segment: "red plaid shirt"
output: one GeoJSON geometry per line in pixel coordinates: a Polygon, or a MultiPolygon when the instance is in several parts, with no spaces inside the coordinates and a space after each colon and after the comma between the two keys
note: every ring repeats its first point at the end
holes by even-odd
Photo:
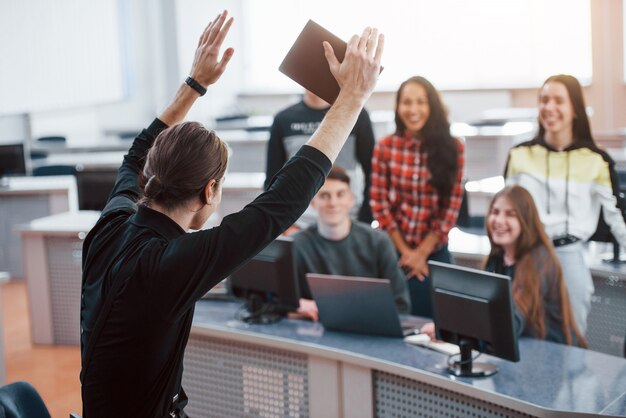
{"type": "Polygon", "coordinates": [[[370,193],[370,202],[374,218],[379,221],[380,227],[388,231],[399,229],[408,245],[412,247],[418,246],[429,233],[433,232],[439,234],[439,247],[448,242],[448,233],[456,223],[463,196],[462,181],[464,161],[464,144],[459,140],[458,172],[457,179],[449,199],[441,199],[437,192],[429,183],[431,175],[427,166],[427,154],[420,151],[420,141],[407,135],[403,136],[392,135],[383,139],[375,145],[372,162],[372,177],[370,193]]]}

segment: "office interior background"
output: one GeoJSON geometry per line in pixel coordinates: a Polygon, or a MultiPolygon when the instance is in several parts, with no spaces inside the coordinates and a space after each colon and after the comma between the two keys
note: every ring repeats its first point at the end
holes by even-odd
{"type": "MultiPolygon", "coordinates": [[[[428,77],[442,93],[453,122],[471,122],[481,119],[489,109],[535,108],[538,87],[547,76],[557,73],[570,73],[583,82],[595,132],[610,132],[626,127],[624,71],[623,1],[534,1],[392,1],[382,5],[375,2],[288,1],[266,0],[260,2],[239,0],[226,4],[236,20],[226,44],[236,49],[228,72],[188,117],[212,125],[215,118],[239,114],[268,117],[285,105],[294,102],[302,89],[276,69],[307,19],[313,19],[345,40],[366,24],[379,27],[387,36],[384,66],[377,89],[366,108],[372,112],[393,110],[393,95],[401,81],[416,73],[428,77]]],[[[23,2],[10,0],[3,2],[2,24],[4,56],[16,58],[5,61],[0,69],[2,139],[13,140],[21,132],[9,128],[22,117],[27,117],[32,138],[50,135],[65,135],[69,144],[97,142],[110,133],[135,131],[164,106],[189,71],[198,33],[222,5],[199,0],[157,1],[100,1],[93,5],[67,0],[53,5],[33,0],[23,2]]]]}
{"type": "MultiPolygon", "coordinates": [[[[395,92],[402,81],[413,75],[424,75],[440,90],[456,134],[470,137],[493,125],[505,136],[529,138],[536,127],[537,92],[543,81],[552,74],[567,73],[577,77],[583,83],[592,129],[601,144],[611,149],[619,164],[626,163],[626,8],[621,0],[390,0],[383,2],[348,0],[232,0],[224,3],[202,0],[100,0],[91,3],[78,0],[2,0],[0,10],[0,145],[19,142],[34,150],[42,149],[40,137],[64,137],[64,150],[81,149],[82,154],[92,153],[96,161],[101,151],[117,148],[150,122],[167,103],[188,74],[197,40],[208,20],[226,7],[236,20],[225,43],[236,51],[225,74],[193,108],[187,117],[216,129],[234,149],[241,135],[265,144],[273,114],[300,99],[303,89],[277,69],[305,22],[312,19],[345,40],[367,25],[378,27],[386,36],[383,69],[376,90],[366,105],[372,119],[377,140],[392,132],[395,92]]],[[[4,310],[6,381],[24,379],[35,383],[52,411],[59,411],[58,416],[80,408],[79,353],[77,346],[39,346],[30,342],[32,321],[10,317],[17,312],[28,316],[27,300],[21,310],[4,310]],[[25,335],[26,341],[10,349],[16,334],[25,335]],[[60,375],[66,390],[58,389],[60,375]],[[49,368],[56,360],[60,368],[49,368]]],[[[257,152],[253,170],[241,174],[234,164],[226,180],[260,183],[266,155],[257,152]]],[[[502,174],[501,159],[491,167],[474,167],[476,174],[467,179],[477,181],[502,174]]],[[[23,275],[9,275],[9,296],[26,295],[23,275]]],[[[57,146],[50,155],[65,153],[57,146]]],[[[37,162],[27,161],[31,173],[37,162]]],[[[613,341],[615,346],[623,346],[623,331],[621,341],[613,341]]],[[[19,234],[7,228],[2,234],[19,234]]]]}

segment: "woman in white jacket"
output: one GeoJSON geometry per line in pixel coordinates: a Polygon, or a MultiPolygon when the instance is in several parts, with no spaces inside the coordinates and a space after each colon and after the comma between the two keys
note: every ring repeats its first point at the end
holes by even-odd
{"type": "Polygon", "coordinates": [[[619,186],[613,161],[608,154],[597,146],[593,139],[585,109],[585,104],[582,89],[577,79],[569,75],[554,75],[546,80],[539,92],[539,131],[535,138],[510,149],[505,175],[507,184],[519,184],[530,192],[535,202],[546,231],[553,242],[562,266],[576,322],[582,333],[586,330],[587,319],[594,290],[591,274],[583,256],[583,243],[595,233],[601,211],[612,233],[622,246],[626,246],[626,225],[618,206],[619,186]]]}

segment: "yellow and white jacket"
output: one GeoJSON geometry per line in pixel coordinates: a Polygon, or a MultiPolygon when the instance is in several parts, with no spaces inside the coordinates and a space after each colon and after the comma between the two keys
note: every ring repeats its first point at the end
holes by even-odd
{"type": "Polygon", "coordinates": [[[542,138],[538,138],[518,145],[510,150],[505,173],[506,184],[517,184],[527,189],[533,197],[547,234],[552,238],[568,234],[587,241],[595,232],[601,209],[604,218],[612,233],[621,246],[626,246],[626,226],[621,211],[617,206],[619,191],[618,179],[614,167],[615,163],[607,153],[595,146],[582,145],[573,145],[560,152],[551,148],[542,138]]]}

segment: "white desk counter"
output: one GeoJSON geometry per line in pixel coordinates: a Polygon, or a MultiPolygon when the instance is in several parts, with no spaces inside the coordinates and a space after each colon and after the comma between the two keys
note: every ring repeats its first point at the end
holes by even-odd
{"type": "Polygon", "coordinates": [[[32,164],[34,168],[59,165],[64,166],[74,166],[82,169],[101,168],[116,169],[120,167],[123,161],[123,156],[127,153],[123,151],[110,152],[80,152],[61,154],[52,154],[45,158],[34,160],[32,164]]]}
{"type": "Polygon", "coordinates": [[[2,314],[3,310],[2,297],[2,288],[4,283],[8,282],[9,278],[9,274],[5,272],[0,272],[0,386],[6,383],[5,351],[4,346],[4,333],[3,329],[4,319],[2,314]]]}
{"type": "Polygon", "coordinates": [[[263,190],[263,185],[265,178],[265,173],[261,172],[251,172],[245,173],[228,171],[225,176],[225,180],[222,189],[222,200],[218,210],[218,222],[224,217],[230,214],[240,211],[246,205],[256,198],[263,190]]]}
{"type": "Polygon", "coordinates": [[[60,344],[79,345],[79,321],[82,266],[82,244],[86,235],[98,219],[100,213],[93,211],[74,211],[37,219],[19,227],[22,236],[25,258],[25,271],[30,310],[32,339],[35,344],[60,344]]]}
{"type": "Polygon", "coordinates": [[[503,174],[509,150],[515,145],[532,138],[536,131],[535,124],[527,122],[510,122],[500,126],[485,126],[477,127],[459,123],[453,124],[451,130],[453,136],[465,138],[465,177],[470,180],[475,180],[503,174]]]}
{"type": "Polygon", "coordinates": [[[22,248],[19,235],[14,230],[16,225],[25,223],[37,218],[78,209],[77,185],[74,176],[50,176],[46,177],[17,177],[4,179],[3,185],[0,189],[0,271],[7,271],[12,278],[20,278],[24,277],[22,257],[22,248]]]}

